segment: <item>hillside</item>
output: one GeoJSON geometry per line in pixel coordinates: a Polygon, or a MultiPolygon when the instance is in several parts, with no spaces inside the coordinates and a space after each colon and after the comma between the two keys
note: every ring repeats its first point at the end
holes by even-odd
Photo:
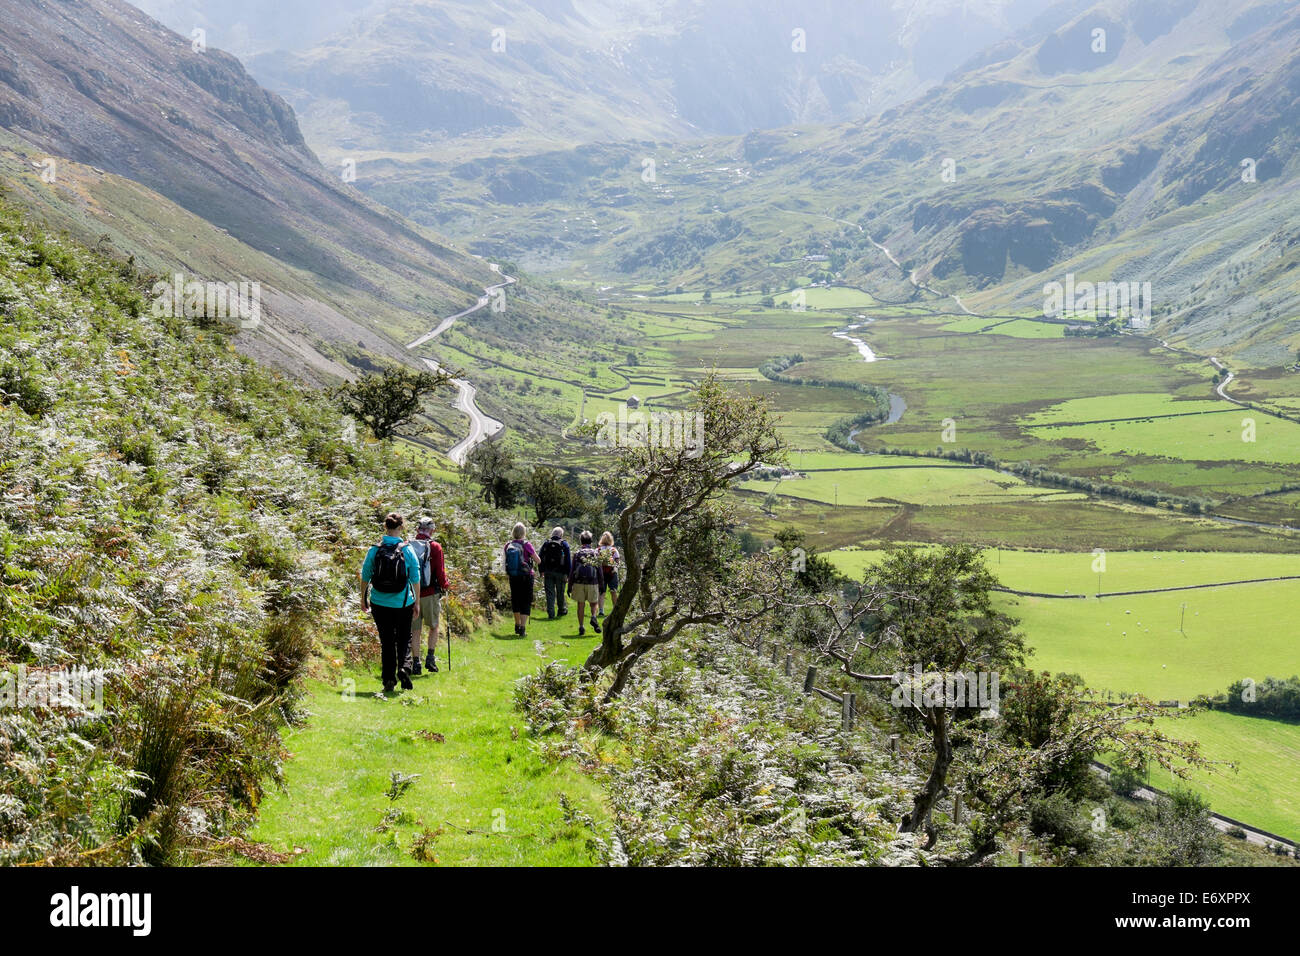
{"type": "MultiPolygon", "coordinates": [[[[104,671],[102,712],[7,709],[0,721],[0,861],[46,860],[63,863],[196,862],[227,854],[281,770],[280,730],[302,719],[300,681],[326,638],[340,655],[365,646],[370,632],[358,611],[354,577],[362,548],[374,540],[377,519],[393,508],[435,516],[451,544],[486,539],[497,520],[454,488],[435,482],[408,457],[361,439],[322,395],[266,370],[234,350],[230,335],[205,323],[149,316],[146,280],[127,265],[40,229],[7,205],[0,208],[0,457],[0,658],[7,676],[23,664],[32,678],[74,665],[104,671]]],[[[468,635],[484,612],[470,591],[447,605],[452,631],[468,635]]],[[[456,581],[484,569],[472,551],[457,559],[456,581]]]]}
{"type": "Polygon", "coordinates": [[[0,161],[13,197],[54,223],[92,241],[99,236],[146,267],[169,276],[175,270],[217,281],[258,280],[263,284],[263,330],[240,341],[241,348],[304,375],[330,380],[366,366],[365,353],[396,357],[407,332],[424,331],[432,317],[456,312],[493,280],[488,265],[454,250],[346,185],[339,171],[324,169],[307,146],[290,107],[257,85],[233,56],[170,32],[120,0],[72,4],[33,0],[8,0],[0,28],[0,161]]]}
{"type": "Polygon", "coordinates": [[[1299,14],[1290,5],[1247,0],[1154,3],[1110,1],[1093,5],[1062,4],[972,59],[909,104],[851,124],[794,127],[687,143],[611,142],[518,157],[486,156],[474,162],[377,160],[362,165],[358,183],[381,200],[464,241],[475,253],[510,256],[527,267],[603,283],[703,289],[780,285],[795,276],[786,265],[806,255],[824,256],[836,278],[892,301],[957,294],[964,306],[981,313],[1043,315],[1043,286],[1073,273],[1083,280],[1151,283],[1153,328],[1163,337],[1200,351],[1223,352],[1257,368],[1285,364],[1300,345],[1295,201],[1299,14]]]}

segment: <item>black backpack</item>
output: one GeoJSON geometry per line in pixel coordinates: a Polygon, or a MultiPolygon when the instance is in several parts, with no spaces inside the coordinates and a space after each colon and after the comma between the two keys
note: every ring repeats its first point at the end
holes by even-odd
{"type": "Polygon", "coordinates": [[[382,544],[377,548],[372,569],[371,588],[376,591],[389,594],[401,593],[407,590],[409,582],[405,554],[405,543],[400,544],[382,544]]]}
{"type": "Polygon", "coordinates": [[[544,572],[555,572],[563,570],[563,546],[559,540],[551,539],[542,545],[540,552],[540,569],[544,572]]]}
{"type": "Polygon", "coordinates": [[[600,576],[596,563],[599,554],[588,546],[577,551],[573,556],[574,567],[573,582],[581,584],[599,584],[600,576]]]}

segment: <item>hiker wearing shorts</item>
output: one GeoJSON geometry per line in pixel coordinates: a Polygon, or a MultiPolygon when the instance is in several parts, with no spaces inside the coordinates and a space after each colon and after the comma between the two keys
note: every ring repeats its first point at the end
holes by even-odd
{"type": "Polygon", "coordinates": [[[521,521],[514,526],[511,540],[505,547],[505,566],[510,585],[512,610],[515,620],[515,632],[517,636],[524,637],[534,598],[534,570],[538,562],[538,556],[532,545],[526,538],[526,527],[521,521]]]}
{"type": "Polygon", "coordinates": [[[539,554],[539,566],[543,576],[546,598],[548,620],[565,616],[568,612],[565,594],[571,566],[571,553],[569,545],[564,539],[564,529],[556,526],[551,533],[550,539],[542,545],[539,554]]]}
{"type": "Polygon", "coordinates": [[[601,537],[599,550],[601,578],[600,584],[599,609],[599,616],[604,617],[605,594],[607,590],[611,595],[611,610],[618,597],[619,584],[618,569],[621,563],[621,556],[614,544],[614,539],[611,532],[607,531],[601,537]]]}
{"type": "Polygon", "coordinates": [[[400,514],[390,513],[385,519],[385,533],[380,544],[369,549],[360,573],[362,607],[374,618],[381,646],[381,665],[384,693],[392,692],[399,681],[404,689],[413,689],[406,661],[413,621],[419,617],[420,568],[416,557],[403,539],[404,519],[400,514]]]}
{"type": "Polygon", "coordinates": [[[447,592],[449,585],[446,574],[443,548],[432,537],[435,525],[433,518],[424,518],[419,522],[416,538],[410,542],[410,548],[419,562],[421,574],[420,601],[420,614],[413,619],[409,648],[406,661],[414,677],[422,674],[420,651],[422,632],[427,629],[429,636],[423,666],[431,674],[439,671],[435,653],[440,625],[442,595],[447,592]]]}
{"type": "Polygon", "coordinates": [[[580,538],[580,548],[572,555],[572,565],[569,578],[569,595],[577,604],[579,624],[579,636],[585,635],[586,614],[590,613],[592,628],[599,632],[600,626],[597,617],[597,604],[600,599],[600,580],[599,555],[592,545],[593,535],[588,531],[582,531],[580,538]]]}

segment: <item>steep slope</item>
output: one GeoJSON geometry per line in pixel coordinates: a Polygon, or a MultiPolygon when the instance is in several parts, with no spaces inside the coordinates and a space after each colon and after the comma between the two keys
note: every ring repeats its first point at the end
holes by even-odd
{"type": "MultiPolygon", "coordinates": [[[[14,706],[10,695],[0,716],[0,864],[175,864],[228,859],[285,757],[279,732],[299,714],[300,681],[318,641],[334,634],[356,652],[370,635],[353,587],[358,551],[375,539],[380,516],[391,509],[436,516],[443,540],[484,541],[503,520],[383,447],[349,436],[348,421],[321,395],[236,354],[226,337],[188,320],[151,316],[148,279],[121,262],[49,232],[0,203],[0,504],[0,670],[7,695],[21,666],[30,690],[74,667],[103,673],[72,706],[14,706]]],[[[459,635],[475,627],[474,599],[467,593],[448,603],[449,621],[459,635]]],[[[455,573],[476,581],[483,570],[468,550],[458,555],[455,573]]]]}
{"type": "Polygon", "coordinates": [[[58,224],[113,230],[109,237],[129,253],[151,251],[160,271],[191,269],[219,282],[243,277],[264,282],[266,331],[248,348],[265,352],[293,369],[337,374],[340,368],[326,357],[308,361],[303,350],[332,339],[334,355],[357,347],[399,355],[397,348],[367,330],[403,337],[423,329],[430,315],[447,314],[472,301],[493,278],[488,266],[427,236],[399,216],[365,198],[321,166],[304,141],[291,109],[278,97],[258,87],[235,58],[172,33],[119,0],[65,3],[42,0],[3,0],[0,21],[0,124],[6,132],[5,173],[20,200],[39,206],[58,224]]]}
{"type": "MultiPolygon", "coordinates": [[[[818,0],[492,0],[409,0],[367,13],[327,43],[259,54],[248,61],[254,76],[287,97],[302,116],[309,141],[330,159],[381,154],[446,155],[448,149],[463,157],[616,138],[678,139],[805,122],[830,121],[872,114],[914,96],[984,45],[1002,38],[1048,4],[1049,0],[923,0],[818,0]]],[[[208,18],[232,23],[231,0],[208,0],[200,5],[208,18]]]]}

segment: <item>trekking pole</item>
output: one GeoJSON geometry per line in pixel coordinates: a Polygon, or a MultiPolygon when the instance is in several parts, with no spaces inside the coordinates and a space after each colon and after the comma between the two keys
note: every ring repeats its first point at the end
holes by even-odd
{"type": "Polygon", "coordinates": [[[450,673],[452,669],[452,648],[450,627],[448,623],[447,632],[448,656],[448,672],[450,673]]]}

